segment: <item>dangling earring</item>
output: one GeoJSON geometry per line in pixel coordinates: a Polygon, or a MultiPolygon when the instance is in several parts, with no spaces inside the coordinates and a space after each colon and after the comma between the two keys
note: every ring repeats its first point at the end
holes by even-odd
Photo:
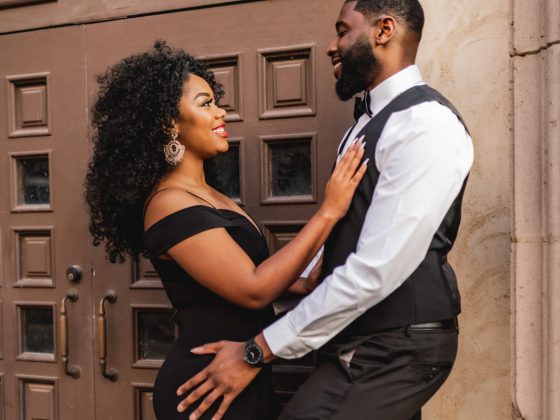
{"type": "Polygon", "coordinates": [[[174,130],[171,135],[173,139],[170,141],[163,147],[165,159],[167,163],[173,166],[176,166],[182,161],[185,150],[185,146],[180,143],[177,139],[179,134],[174,130]]]}

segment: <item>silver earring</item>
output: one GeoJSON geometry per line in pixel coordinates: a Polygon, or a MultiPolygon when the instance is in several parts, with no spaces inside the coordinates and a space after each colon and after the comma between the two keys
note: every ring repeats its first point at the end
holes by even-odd
{"type": "Polygon", "coordinates": [[[164,156],[167,163],[173,166],[176,166],[182,161],[185,150],[185,146],[183,145],[177,140],[178,136],[178,132],[172,131],[172,140],[167,143],[163,148],[164,152],[164,156]]]}

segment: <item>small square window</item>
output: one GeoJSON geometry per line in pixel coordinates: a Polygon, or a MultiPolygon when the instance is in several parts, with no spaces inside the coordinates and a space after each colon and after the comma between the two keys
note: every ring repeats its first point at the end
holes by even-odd
{"type": "Polygon", "coordinates": [[[18,360],[55,361],[54,320],[54,305],[50,306],[23,304],[16,304],[18,316],[19,334],[19,351],[18,360]]]}
{"type": "Polygon", "coordinates": [[[315,173],[316,133],[307,134],[296,134],[265,136],[261,137],[262,143],[262,162],[261,195],[263,204],[311,203],[316,202],[316,177],[315,173]]]}
{"type": "Polygon", "coordinates": [[[135,308],[135,324],[136,346],[136,366],[152,367],[156,367],[160,365],[175,340],[175,335],[174,312],[168,309],[135,308]]]}
{"type": "Polygon", "coordinates": [[[236,202],[241,202],[240,162],[240,146],[239,142],[232,142],[227,153],[221,154],[217,156],[205,165],[205,171],[207,175],[208,182],[215,188],[236,202]]]}
{"type": "Polygon", "coordinates": [[[11,184],[12,194],[12,210],[17,212],[38,211],[48,211],[52,210],[51,199],[52,195],[51,180],[51,171],[50,152],[42,153],[12,153],[12,180],[11,184]]]}
{"type": "Polygon", "coordinates": [[[311,154],[310,143],[307,141],[299,142],[285,142],[271,143],[269,146],[270,150],[271,190],[271,195],[275,197],[294,196],[304,196],[311,195],[312,191],[311,168],[311,154]]]}
{"type": "Polygon", "coordinates": [[[18,179],[19,177],[18,202],[19,205],[42,205],[50,203],[49,170],[49,163],[47,157],[35,157],[31,158],[26,158],[18,159],[18,179]]]}

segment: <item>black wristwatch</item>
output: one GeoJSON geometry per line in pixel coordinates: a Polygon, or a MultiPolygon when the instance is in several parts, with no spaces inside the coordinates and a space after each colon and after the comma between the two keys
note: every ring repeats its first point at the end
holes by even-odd
{"type": "Polygon", "coordinates": [[[262,348],[256,343],[254,338],[250,338],[245,344],[244,349],[244,361],[248,364],[253,367],[263,367],[264,363],[263,359],[264,355],[262,348]]]}

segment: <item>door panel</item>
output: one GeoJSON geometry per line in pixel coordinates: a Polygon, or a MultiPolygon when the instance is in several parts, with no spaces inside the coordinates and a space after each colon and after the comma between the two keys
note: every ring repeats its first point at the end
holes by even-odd
{"type": "MultiPolygon", "coordinates": [[[[155,39],[165,39],[171,46],[182,48],[207,62],[227,91],[222,104],[228,111],[228,130],[232,147],[226,156],[217,157],[214,175],[223,190],[239,202],[259,222],[273,252],[290,241],[316,209],[332,166],[338,142],[351,121],[350,105],[342,106],[335,97],[332,68],[324,52],[334,33],[334,23],[341,3],[337,0],[279,0],[234,5],[89,25],[86,29],[90,107],[95,99],[94,77],[125,56],[151,48],[155,39]]],[[[157,319],[166,319],[162,309],[170,307],[155,274],[144,260],[137,267],[129,261],[122,265],[111,265],[105,259],[101,248],[94,252],[95,277],[94,296],[98,302],[109,289],[114,289],[119,299],[108,306],[107,325],[108,365],[119,369],[119,379],[112,382],[96,374],[96,399],[99,418],[150,418],[150,390],[157,372],[163,346],[154,351],[156,359],[138,361],[140,325],[153,325],[155,321],[138,321],[151,313],[157,319]]],[[[287,361],[275,367],[277,390],[283,401],[287,400],[314,365],[314,354],[301,361],[287,361]]],[[[160,335],[164,342],[170,338],[169,326],[151,332],[153,337],[160,335]]]]}
{"type": "Polygon", "coordinates": [[[0,37],[0,51],[5,59],[0,62],[0,165],[0,187],[4,199],[0,201],[0,247],[3,256],[0,287],[1,299],[0,329],[3,337],[0,341],[1,400],[0,418],[19,419],[94,419],[93,401],[90,397],[93,374],[91,282],[86,211],[83,204],[82,182],[89,153],[87,134],[86,93],[84,73],[84,28],[65,28],[0,37]],[[66,277],[66,269],[74,264],[83,268],[83,277],[80,282],[71,282],[66,277]],[[75,378],[66,373],[62,356],[68,356],[68,367],[79,367],[80,376],[75,378]],[[62,299],[73,288],[73,299],[66,298],[65,312],[60,306],[62,299]],[[60,317],[65,313],[67,323],[61,324],[60,317]]]}
{"type": "MultiPolygon", "coordinates": [[[[270,0],[227,5],[218,7],[1,36],[0,49],[3,59],[0,67],[0,117],[0,251],[3,257],[0,266],[0,418],[91,419],[154,419],[151,390],[158,369],[175,333],[172,311],[156,273],[146,260],[118,265],[109,264],[101,247],[92,250],[82,186],[90,152],[88,113],[96,94],[95,75],[129,54],[148,49],[158,37],[208,62],[227,92],[221,104],[226,108],[231,147],[229,153],[214,159],[214,182],[257,219],[273,253],[286,244],[297,234],[320,202],[340,137],[351,122],[351,104],[341,105],[335,97],[331,65],[324,52],[333,34],[340,0],[270,0]]],[[[300,361],[285,361],[274,367],[276,391],[285,402],[313,367],[314,354],[300,361]]],[[[29,10],[57,10],[64,6],[58,1],[19,9],[3,9],[2,17],[10,18],[29,10]]],[[[42,16],[44,22],[59,14],[42,16]]],[[[107,9],[98,16],[110,16],[107,9]]]]}

